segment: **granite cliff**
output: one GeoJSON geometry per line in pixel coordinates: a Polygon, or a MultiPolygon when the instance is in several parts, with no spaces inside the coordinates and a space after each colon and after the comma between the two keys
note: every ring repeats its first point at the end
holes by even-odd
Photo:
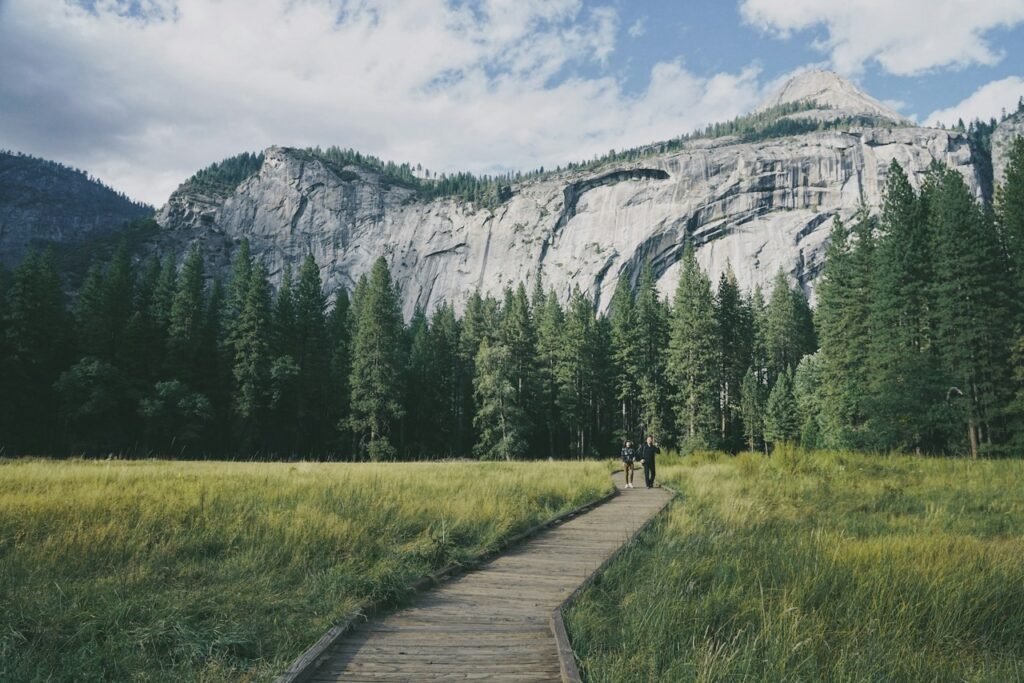
{"type": "Polygon", "coordinates": [[[935,159],[958,170],[975,193],[981,193],[975,157],[966,135],[955,131],[915,127],[835,74],[809,72],[788,83],[766,107],[810,102],[798,115],[813,113],[821,128],[796,135],[750,139],[740,135],[688,140],[671,151],[649,153],[629,162],[609,162],[600,168],[551,174],[513,185],[499,203],[488,206],[453,198],[421,199],[415,189],[355,163],[341,168],[305,151],[275,147],[266,150],[259,170],[232,189],[200,190],[184,185],[157,215],[165,241],[203,243],[218,267],[226,267],[234,246],[244,237],[275,275],[310,252],[316,257],[329,290],[348,288],[383,254],[402,288],[406,316],[419,304],[428,310],[445,300],[459,306],[475,288],[498,295],[506,285],[533,281],[538,275],[563,298],[578,284],[605,309],[619,277],[636,278],[642,263],[651,261],[662,293],[672,293],[678,278],[678,264],[687,242],[696,245],[699,260],[715,278],[730,265],[745,288],[769,281],[781,267],[813,296],[833,216],[850,217],[862,203],[877,208],[890,161],[897,160],[917,183],[935,159]],[[871,122],[847,125],[852,116],[871,122]]]}

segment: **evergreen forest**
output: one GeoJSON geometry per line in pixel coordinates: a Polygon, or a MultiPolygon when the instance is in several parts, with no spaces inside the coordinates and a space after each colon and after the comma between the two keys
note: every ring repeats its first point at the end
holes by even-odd
{"type": "Polygon", "coordinates": [[[1015,141],[1005,179],[991,206],[979,202],[958,173],[937,164],[917,183],[892,163],[881,209],[834,222],[815,310],[782,271],[766,290],[742,291],[729,271],[713,283],[687,248],[677,289],[669,298],[660,297],[651,267],[622,277],[606,314],[579,288],[560,298],[539,277],[494,297],[472,292],[459,312],[448,303],[403,320],[399,292],[383,258],[349,291],[329,297],[311,255],[272,289],[265,266],[241,243],[228,278],[211,277],[198,250],[135,261],[126,246],[92,268],[68,298],[52,253],[33,252],[12,272],[0,274],[0,451],[4,454],[375,460],[440,458],[519,459],[613,456],[622,440],[650,434],[685,453],[707,449],[769,451],[784,441],[814,448],[979,456],[1020,455],[1024,442],[1024,139],[1015,141]]]}

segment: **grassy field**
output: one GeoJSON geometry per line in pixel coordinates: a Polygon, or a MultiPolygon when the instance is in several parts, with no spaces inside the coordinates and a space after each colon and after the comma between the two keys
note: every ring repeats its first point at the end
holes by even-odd
{"type": "Polygon", "coordinates": [[[659,475],[682,491],[683,497],[585,593],[568,616],[568,627],[588,681],[988,681],[1024,681],[1024,461],[982,461],[801,453],[788,450],[772,456],[698,457],[681,466],[659,468],[659,475]]]}
{"type": "Polygon", "coordinates": [[[611,488],[605,463],[311,464],[179,463],[161,461],[0,461],[0,681],[268,681],[334,623],[368,599],[399,600],[402,587],[425,573],[491,548],[504,539],[558,513],[592,500],[611,488]]]}

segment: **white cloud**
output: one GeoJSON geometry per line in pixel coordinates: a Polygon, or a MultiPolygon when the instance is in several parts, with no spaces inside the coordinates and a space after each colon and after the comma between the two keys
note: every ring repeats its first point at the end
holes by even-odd
{"type": "Polygon", "coordinates": [[[961,118],[966,124],[976,119],[987,121],[992,118],[998,119],[1004,110],[1011,113],[1016,111],[1020,98],[1024,96],[1024,78],[1016,77],[1010,77],[991,82],[978,88],[973,94],[954,106],[933,112],[925,119],[926,125],[935,126],[941,123],[952,127],[961,118]]]}
{"type": "Polygon", "coordinates": [[[898,112],[903,111],[907,109],[909,105],[905,100],[897,99],[886,99],[881,102],[885,105],[898,112]]]}
{"type": "Polygon", "coordinates": [[[646,35],[646,30],[647,16],[641,16],[628,28],[628,35],[632,38],[636,39],[646,35]]]}
{"type": "Polygon", "coordinates": [[[941,67],[961,67],[974,64],[989,65],[999,62],[1003,55],[991,45],[985,35],[993,28],[1013,26],[1024,20],[1024,0],[843,0],[741,0],[741,14],[746,22],[781,37],[788,37],[794,32],[822,26],[827,36],[814,42],[815,46],[829,55],[834,68],[849,75],[860,72],[868,61],[874,61],[891,74],[910,75],[941,67]]]}
{"type": "Polygon", "coordinates": [[[756,69],[704,78],[693,74],[677,61],[655,65],[649,88],[633,96],[604,66],[617,45],[618,15],[611,7],[585,8],[580,0],[481,0],[470,5],[433,0],[98,0],[91,11],[62,0],[0,0],[0,147],[18,149],[82,167],[132,196],[160,205],[180,181],[202,166],[230,155],[275,144],[350,146],[388,159],[421,163],[430,169],[484,172],[560,164],[606,151],[663,139],[750,109],[761,97],[756,69]]]}

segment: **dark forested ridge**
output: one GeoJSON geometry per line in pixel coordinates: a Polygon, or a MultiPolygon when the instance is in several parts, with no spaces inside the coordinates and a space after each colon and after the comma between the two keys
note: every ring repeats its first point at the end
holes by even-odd
{"type": "Polygon", "coordinates": [[[768,449],[780,441],[799,441],[808,446],[945,453],[1018,453],[1024,429],[1024,140],[1018,139],[993,210],[977,203],[959,174],[936,164],[918,193],[895,163],[891,168],[880,216],[863,211],[850,225],[835,221],[816,312],[780,272],[770,291],[742,292],[728,273],[712,284],[689,250],[672,300],[659,298],[650,269],[645,267],[634,290],[623,277],[607,316],[595,314],[594,302],[577,289],[565,305],[542,286],[509,288],[500,300],[473,293],[460,317],[449,304],[404,323],[385,260],[330,305],[311,256],[272,293],[266,269],[243,245],[226,282],[206,278],[201,254],[193,249],[178,268],[176,254],[135,264],[123,245],[108,262],[93,264],[70,307],[65,304],[52,255],[34,252],[15,272],[0,275],[0,355],[5,386],[0,399],[0,441],[6,453],[71,453],[238,457],[416,458],[454,456],[504,459],[609,455],[619,440],[649,432],[680,448],[768,449]]]}
{"type": "Polygon", "coordinates": [[[103,238],[121,230],[125,223],[152,217],[153,207],[137,202],[103,184],[85,172],[54,162],[19,153],[0,151],[0,263],[9,267],[17,264],[30,247],[45,244],[80,244],[86,241],[103,238]]]}

